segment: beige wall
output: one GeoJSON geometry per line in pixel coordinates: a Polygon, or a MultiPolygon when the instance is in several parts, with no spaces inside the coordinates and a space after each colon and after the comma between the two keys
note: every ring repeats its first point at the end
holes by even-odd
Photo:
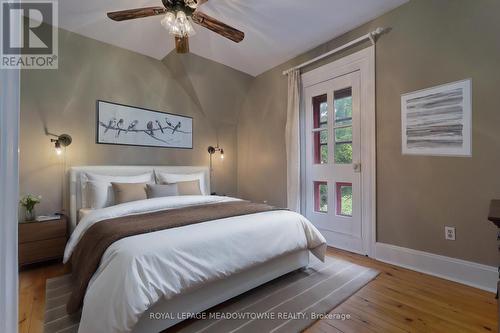
{"type": "MultiPolygon", "coordinates": [[[[38,213],[52,213],[61,209],[63,160],[55,155],[44,128],[53,133],[69,133],[75,141],[67,150],[65,166],[89,164],[130,164],[207,165],[206,147],[219,139],[229,157],[222,163],[216,160],[216,191],[228,193],[238,192],[242,197],[282,206],[286,204],[286,176],[284,135],[286,115],[286,80],[281,71],[336,47],[379,26],[390,26],[394,31],[382,37],[377,45],[377,239],[383,242],[491,265],[498,263],[494,228],[485,220],[490,197],[500,197],[500,114],[496,97],[500,81],[500,44],[498,40],[500,3],[495,0],[414,0],[383,16],[255,78],[194,55],[180,57],[172,54],[160,61],[71,33],[60,29],[60,69],[56,71],[23,71],[22,76],[21,137],[21,193],[42,194],[44,198],[38,213]],[[469,77],[473,78],[473,158],[401,156],[400,95],[403,93],[469,77]],[[100,99],[193,116],[194,120],[194,150],[187,150],[95,145],[95,99],[100,99]],[[444,225],[457,226],[457,242],[444,241],[444,225]]],[[[307,70],[338,58],[341,54],[313,66],[307,70]]]]}
{"type": "Polygon", "coordinates": [[[500,197],[500,109],[498,105],[498,88],[500,84],[500,45],[499,41],[500,21],[498,17],[500,2],[493,0],[413,0],[391,12],[256,78],[252,84],[238,121],[238,189],[241,196],[259,201],[266,200],[273,204],[286,205],[285,149],[284,136],[286,113],[286,78],[281,75],[282,70],[311,58],[381,26],[392,27],[393,31],[379,39],[376,53],[377,95],[377,240],[382,242],[496,266],[499,261],[496,240],[496,230],[486,219],[490,198],[500,197]],[[473,158],[401,156],[401,135],[400,94],[466,78],[473,78],[473,158]],[[456,226],[457,240],[452,242],[444,240],[444,225],[456,226]]]}
{"type": "Polygon", "coordinates": [[[73,137],[73,143],[65,153],[67,167],[79,165],[208,165],[207,146],[216,144],[218,138],[228,157],[222,162],[217,158],[215,165],[215,190],[224,193],[236,193],[236,133],[238,114],[244,95],[252,77],[214,62],[191,54],[180,59],[176,54],[171,54],[161,61],[90,39],[61,29],[59,33],[59,70],[26,70],[21,74],[20,193],[42,194],[42,203],[36,211],[40,214],[47,214],[62,210],[62,177],[64,158],[56,156],[49,137],[45,135],[44,128],[55,134],[68,133],[73,137]],[[194,117],[194,150],[188,150],[102,145],[95,144],[96,99],[105,100],[190,116],[194,117]]]}

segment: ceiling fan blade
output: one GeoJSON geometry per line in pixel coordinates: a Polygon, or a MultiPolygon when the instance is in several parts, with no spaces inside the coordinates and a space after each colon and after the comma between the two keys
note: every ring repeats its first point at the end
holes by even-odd
{"type": "Polygon", "coordinates": [[[162,7],[145,7],[147,8],[142,8],[125,10],[112,12],[107,13],[107,16],[111,19],[115,21],[121,21],[133,19],[159,15],[166,13],[166,8],[162,7]]]}
{"type": "Polygon", "coordinates": [[[217,33],[222,36],[227,38],[237,43],[241,42],[245,36],[244,32],[238,30],[230,26],[207,15],[197,11],[192,15],[192,21],[204,27],[217,33]]]}

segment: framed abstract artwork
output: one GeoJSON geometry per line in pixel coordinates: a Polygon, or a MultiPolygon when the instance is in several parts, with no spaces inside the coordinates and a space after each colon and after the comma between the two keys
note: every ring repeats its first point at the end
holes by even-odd
{"type": "Polygon", "coordinates": [[[103,144],[123,145],[153,147],[191,149],[193,148],[193,119],[189,117],[137,107],[125,105],[99,100],[97,102],[97,114],[96,143],[103,144]]]}
{"type": "Polygon", "coordinates": [[[460,81],[402,95],[401,99],[402,115],[402,153],[413,155],[448,156],[472,156],[472,110],[471,79],[460,81]]]}

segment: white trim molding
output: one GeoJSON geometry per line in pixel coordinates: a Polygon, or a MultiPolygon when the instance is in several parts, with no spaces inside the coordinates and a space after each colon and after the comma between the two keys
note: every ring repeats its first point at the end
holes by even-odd
{"type": "MultiPolygon", "coordinates": [[[[376,139],[376,96],[375,85],[376,81],[375,46],[372,45],[321,67],[302,74],[302,84],[304,89],[341,76],[359,71],[361,83],[361,101],[362,105],[361,120],[361,157],[360,161],[362,165],[361,172],[361,194],[362,244],[343,242],[338,241],[339,237],[333,237],[333,233],[329,232],[328,242],[329,246],[340,247],[352,251],[355,246],[362,249],[361,254],[373,257],[373,246],[376,240],[376,139]]],[[[301,165],[305,167],[305,128],[304,124],[305,114],[305,100],[302,105],[301,152],[301,165]]],[[[306,195],[305,190],[305,181],[306,175],[304,170],[302,174],[301,186],[303,199],[306,195]]],[[[305,212],[304,204],[301,211],[305,212]]]]}
{"type": "Polygon", "coordinates": [[[19,70],[9,69],[1,69],[0,74],[0,200],[0,332],[17,332],[18,326],[18,270],[17,247],[18,213],[18,146],[19,124],[20,92],[20,75],[19,70]]]}
{"type": "Polygon", "coordinates": [[[496,267],[476,263],[421,251],[378,242],[375,245],[375,253],[374,258],[380,261],[409,269],[456,282],[491,292],[495,293],[498,279],[498,272],[496,267]]]}
{"type": "MultiPolygon", "coordinates": [[[[18,222],[19,180],[19,125],[20,103],[20,69],[0,69],[0,332],[13,333],[18,331],[18,222]]],[[[21,24],[10,24],[9,33],[17,39],[21,35],[21,24]]],[[[12,2],[20,2],[20,0],[12,0],[12,2]]]]}

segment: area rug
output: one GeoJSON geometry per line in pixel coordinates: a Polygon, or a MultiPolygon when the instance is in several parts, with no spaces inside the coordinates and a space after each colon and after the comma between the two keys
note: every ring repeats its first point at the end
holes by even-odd
{"type": "MultiPolygon", "coordinates": [[[[206,333],[235,332],[241,333],[254,332],[301,332],[319,320],[377,276],[379,272],[375,270],[338,259],[328,257],[324,264],[313,258],[308,268],[296,271],[274,280],[226,302],[200,315],[197,320],[192,319],[184,322],[166,331],[189,333],[202,332],[206,333]]],[[[44,327],[44,333],[64,333],[77,332],[80,315],[68,316],[65,310],[65,306],[70,290],[70,275],[46,280],[46,307],[44,327]]],[[[334,314],[333,319],[345,320],[344,314],[334,314]]]]}

